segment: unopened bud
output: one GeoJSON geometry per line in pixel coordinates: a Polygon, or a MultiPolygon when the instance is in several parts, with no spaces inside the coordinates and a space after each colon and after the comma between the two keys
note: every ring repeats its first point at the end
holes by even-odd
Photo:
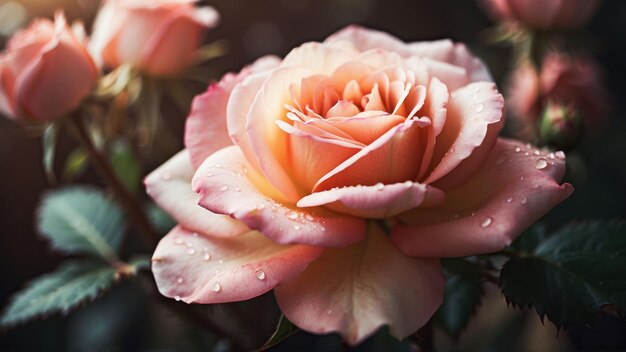
{"type": "Polygon", "coordinates": [[[580,113],[576,109],[569,105],[555,103],[550,101],[543,110],[541,119],[540,130],[540,136],[543,144],[548,145],[557,149],[566,150],[570,149],[576,145],[580,138],[582,130],[580,113]]]}

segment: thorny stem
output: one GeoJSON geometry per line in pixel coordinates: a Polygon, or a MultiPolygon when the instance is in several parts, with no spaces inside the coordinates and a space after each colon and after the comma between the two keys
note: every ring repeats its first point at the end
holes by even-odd
{"type": "Polygon", "coordinates": [[[122,205],[126,210],[139,230],[150,250],[154,249],[158,243],[159,237],[146,216],[140,204],[119,179],[111,167],[105,156],[96,148],[83,123],[79,115],[75,114],[70,120],[77,132],[81,143],[87,152],[94,166],[106,180],[122,205]]]}

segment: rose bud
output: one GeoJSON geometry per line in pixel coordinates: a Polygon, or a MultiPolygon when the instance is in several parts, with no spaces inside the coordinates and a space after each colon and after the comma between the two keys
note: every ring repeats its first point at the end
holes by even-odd
{"type": "Polygon", "coordinates": [[[580,115],[575,109],[570,106],[559,104],[549,101],[544,109],[540,125],[540,136],[543,143],[551,146],[557,149],[567,150],[573,147],[577,142],[581,134],[581,119],[580,115]]]}
{"type": "Polygon", "coordinates": [[[188,303],[219,303],[246,300],[273,290],[279,307],[288,320],[304,330],[315,333],[339,332],[350,345],[358,344],[386,324],[394,337],[405,338],[427,323],[443,300],[444,278],[439,258],[474,255],[501,250],[532,224],[573,192],[572,185],[560,183],[565,170],[565,155],[556,156],[514,140],[497,137],[504,123],[504,101],[485,65],[462,44],[446,40],[408,44],[388,34],[353,26],[342,30],[322,42],[306,43],[292,50],[284,59],[270,58],[258,61],[238,74],[229,74],[195,99],[186,126],[185,149],[154,171],[145,180],[149,195],[179,223],[160,242],[153,255],[152,271],[161,294],[188,303]]]}
{"type": "Polygon", "coordinates": [[[90,48],[96,57],[102,60],[106,67],[115,68],[126,63],[148,74],[155,76],[168,76],[175,75],[194,63],[204,32],[209,28],[216,26],[219,20],[219,14],[211,7],[194,7],[195,0],[106,0],[96,19],[90,48]]]}
{"type": "Polygon", "coordinates": [[[46,122],[60,117],[77,108],[83,99],[89,94],[96,83],[99,71],[86,48],[84,28],[78,23],[70,29],[63,14],[59,12],[55,16],[54,22],[47,19],[36,19],[25,29],[16,33],[10,40],[6,50],[0,54],[0,112],[13,119],[32,122],[46,122]]]}
{"type": "MultiPolygon", "coordinates": [[[[553,102],[561,106],[566,106],[587,129],[592,132],[605,123],[610,109],[609,95],[601,81],[602,74],[598,66],[588,57],[569,57],[555,53],[549,53],[543,60],[541,72],[537,72],[531,64],[523,64],[514,71],[510,79],[508,93],[509,91],[508,108],[510,113],[516,119],[518,136],[527,140],[532,140],[537,137],[543,116],[543,112],[548,110],[548,102],[553,102]]],[[[576,138],[566,140],[576,141],[576,138]]]]}
{"type": "Polygon", "coordinates": [[[569,29],[579,27],[587,23],[594,14],[601,0],[481,0],[479,3],[483,6],[492,19],[496,21],[514,21],[519,22],[529,27],[539,29],[569,29]]]}

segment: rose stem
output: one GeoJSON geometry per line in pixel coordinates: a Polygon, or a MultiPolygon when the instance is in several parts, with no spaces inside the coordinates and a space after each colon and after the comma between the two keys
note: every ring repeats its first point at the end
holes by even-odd
{"type": "Polygon", "coordinates": [[[154,249],[158,243],[159,237],[146,216],[140,204],[119,179],[111,167],[105,156],[95,147],[79,115],[75,114],[70,120],[73,125],[76,129],[81,143],[87,152],[96,169],[102,174],[122,205],[127,211],[142,235],[144,240],[150,249],[154,249]]]}

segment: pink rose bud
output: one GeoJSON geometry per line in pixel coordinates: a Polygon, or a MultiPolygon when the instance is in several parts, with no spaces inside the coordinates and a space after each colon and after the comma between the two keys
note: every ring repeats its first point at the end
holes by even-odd
{"type": "Polygon", "coordinates": [[[96,19],[90,48],[96,57],[100,58],[106,66],[112,68],[127,63],[144,72],[156,76],[168,76],[176,74],[193,63],[205,29],[217,26],[219,14],[211,7],[194,8],[194,0],[108,0],[100,10],[96,19]]]}
{"type": "Polygon", "coordinates": [[[96,84],[98,69],[86,49],[84,29],[79,23],[70,29],[63,14],[59,12],[56,14],[54,23],[47,19],[37,19],[26,29],[15,34],[8,43],[7,50],[0,54],[0,112],[13,119],[35,122],[45,122],[58,118],[76,108],[96,84]]]}
{"type": "Polygon", "coordinates": [[[579,27],[587,23],[594,14],[601,0],[482,0],[480,2],[493,19],[497,21],[515,21],[520,22],[530,27],[540,29],[569,29],[579,27]]]}
{"type": "Polygon", "coordinates": [[[558,149],[567,150],[574,146],[581,135],[581,117],[578,111],[571,106],[554,103],[549,101],[544,109],[540,125],[540,135],[543,142],[558,149]]]}
{"type": "Polygon", "coordinates": [[[605,122],[609,109],[609,95],[601,81],[602,74],[600,68],[588,57],[569,57],[555,53],[550,53],[545,58],[542,65],[541,72],[537,72],[531,64],[524,64],[517,68],[512,75],[509,85],[508,109],[518,122],[518,131],[520,136],[530,140],[539,130],[542,117],[542,111],[547,110],[548,100],[573,110],[584,125],[591,130],[596,129],[605,122]]]}

